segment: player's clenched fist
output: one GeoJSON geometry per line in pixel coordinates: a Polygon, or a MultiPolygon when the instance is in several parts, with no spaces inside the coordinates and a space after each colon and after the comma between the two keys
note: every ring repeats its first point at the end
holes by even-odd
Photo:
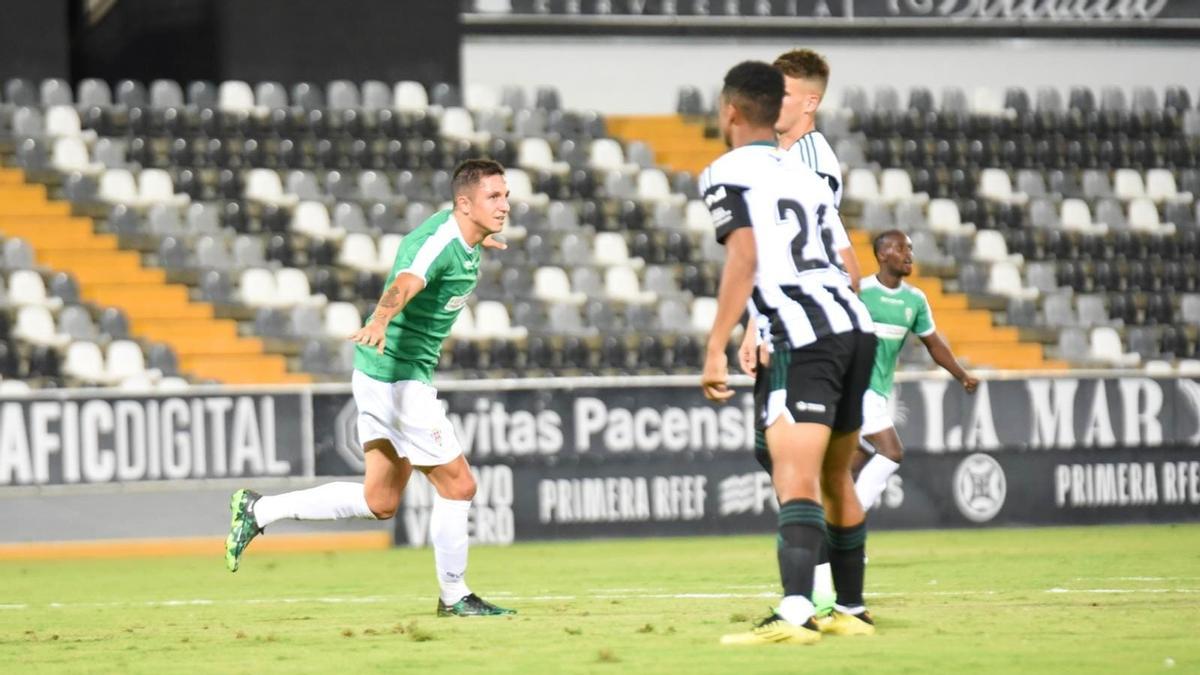
{"type": "Polygon", "coordinates": [[[723,352],[709,353],[706,358],[702,376],[702,390],[707,399],[722,403],[732,397],[734,392],[727,386],[728,376],[727,356],[723,352]]]}

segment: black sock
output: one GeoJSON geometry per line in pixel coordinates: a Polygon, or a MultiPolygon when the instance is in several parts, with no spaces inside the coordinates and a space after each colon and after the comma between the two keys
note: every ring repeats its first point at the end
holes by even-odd
{"type": "Polygon", "coordinates": [[[832,575],[837,595],[837,604],[846,607],[864,606],[863,592],[865,568],[864,558],[867,530],[865,522],[849,527],[840,527],[827,524],[827,541],[832,575]]]}
{"type": "Polygon", "coordinates": [[[807,499],[795,499],[781,505],[779,516],[778,563],[785,596],[801,595],[812,600],[814,566],[819,556],[825,536],[824,508],[818,503],[807,499]]]}

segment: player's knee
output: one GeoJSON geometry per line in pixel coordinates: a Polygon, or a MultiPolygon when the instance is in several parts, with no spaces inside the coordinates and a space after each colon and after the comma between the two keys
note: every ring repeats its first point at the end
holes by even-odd
{"type": "Polygon", "coordinates": [[[368,507],[377,519],[382,520],[391,519],[397,512],[400,500],[398,495],[378,493],[373,493],[369,491],[365,495],[368,507]]]}
{"type": "Polygon", "coordinates": [[[476,483],[473,477],[468,473],[465,477],[445,484],[438,487],[438,494],[445,499],[459,501],[470,501],[475,496],[476,490],[476,483]]]}
{"type": "Polygon", "coordinates": [[[877,451],[885,457],[898,464],[902,462],[904,454],[903,446],[899,444],[891,444],[889,445],[878,449],[877,451]]]}

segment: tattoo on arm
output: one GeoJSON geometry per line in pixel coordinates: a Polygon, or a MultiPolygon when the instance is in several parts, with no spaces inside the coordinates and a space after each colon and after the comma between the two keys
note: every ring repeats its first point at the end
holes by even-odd
{"type": "Polygon", "coordinates": [[[394,287],[389,287],[382,297],[379,303],[378,303],[380,307],[388,309],[394,308],[398,306],[400,293],[398,289],[394,287]]]}

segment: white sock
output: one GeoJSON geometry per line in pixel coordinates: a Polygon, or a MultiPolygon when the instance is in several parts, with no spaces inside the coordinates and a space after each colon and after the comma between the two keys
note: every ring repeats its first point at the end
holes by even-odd
{"type": "Polygon", "coordinates": [[[464,581],[468,559],[468,515],[471,502],[467,500],[449,500],[435,494],[433,498],[433,505],[430,522],[430,539],[434,549],[436,570],[440,587],[442,601],[449,605],[455,603],[471,592],[464,581]]]}
{"type": "Polygon", "coordinates": [[[810,619],[815,613],[814,607],[812,603],[808,598],[798,595],[786,596],[781,600],[777,613],[787,622],[798,626],[802,625],[810,619]]]}
{"type": "Polygon", "coordinates": [[[831,603],[836,597],[836,593],[834,588],[831,570],[831,565],[828,563],[823,563],[815,566],[814,571],[814,586],[812,595],[813,603],[818,606],[827,603],[831,603]]]}
{"type": "Polygon", "coordinates": [[[859,605],[860,606],[848,607],[836,604],[835,603],[834,609],[839,612],[851,615],[859,615],[866,611],[865,606],[859,605]]]}
{"type": "Polygon", "coordinates": [[[886,487],[888,480],[899,468],[898,463],[877,452],[862,468],[855,484],[855,489],[864,512],[870,510],[876,503],[886,487]]]}
{"type": "Polygon", "coordinates": [[[376,519],[366,502],[363,483],[341,481],[321,485],[313,488],[260,498],[254,505],[254,516],[260,528],[282,519],[305,520],[336,520],[356,518],[363,519],[376,519]]]}

